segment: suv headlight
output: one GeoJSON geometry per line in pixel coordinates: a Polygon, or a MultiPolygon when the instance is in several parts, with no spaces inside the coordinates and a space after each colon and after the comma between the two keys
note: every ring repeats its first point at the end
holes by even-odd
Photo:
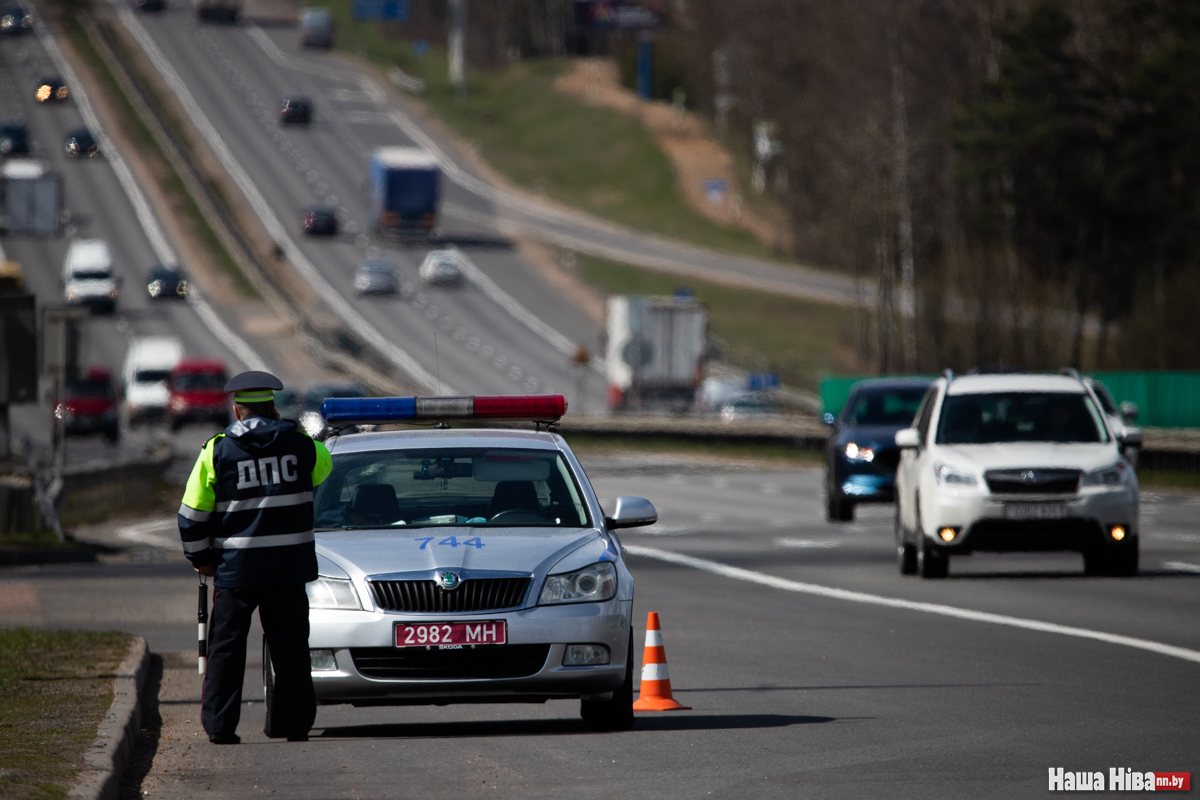
{"type": "Polygon", "coordinates": [[[331,609],[342,609],[361,610],[362,607],[357,594],[350,580],[322,577],[305,585],[310,608],[331,609]]]}
{"type": "Polygon", "coordinates": [[[873,461],[875,454],[875,449],[868,447],[860,447],[856,442],[849,442],[844,449],[844,454],[847,460],[852,463],[868,463],[873,461]]]}
{"type": "Polygon", "coordinates": [[[597,602],[611,599],[615,594],[617,582],[616,570],[613,562],[600,562],[577,571],[558,575],[550,575],[546,578],[538,600],[539,605],[597,602]]]}
{"type": "Polygon", "coordinates": [[[1087,473],[1083,481],[1083,486],[1116,486],[1123,485],[1129,466],[1126,461],[1122,460],[1110,466],[1087,473]]]}
{"type": "Polygon", "coordinates": [[[975,475],[952,467],[941,463],[934,464],[934,474],[936,482],[940,485],[961,486],[975,486],[978,482],[975,475]]]}

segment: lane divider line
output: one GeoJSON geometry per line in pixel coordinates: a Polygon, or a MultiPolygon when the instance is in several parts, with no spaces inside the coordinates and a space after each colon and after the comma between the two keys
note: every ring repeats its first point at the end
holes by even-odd
{"type": "Polygon", "coordinates": [[[1187,573],[1196,574],[1200,574],[1200,565],[1185,562],[1171,561],[1169,562],[1164,562],[1163,567],[1170,570],[1187,573]]]}
{"type": "MultiPolygon", "coordinates": [[[[72,95],[88,128],[97,135],[102,153],[111,166],[131,204],[150,246],[161,263],[175,263],[177,259],[159,223],[131,171],[110,137],[106,134],[81,82],[54,39],[47,31],[44,24],[40,22],[35,26],[40,42],[71,88],[72,95]]],[[[250,370],[268,370],[266,363],[250,345],[227,325],[193,285],[186,298],[201,321],[224,346],[250,370]]]]}
{"type": "MultiPolygon", "coordinates": [[[[439,381],[408,352],[389,340],[356,311],[340,292],[331,285],[293,240],[266,200],[202,110],[187,86],[145,28],[126,5],[113,1],[113,6],[122,22],[177,97],[185,112],[239,188],[271,238],[280,246],[288,259],[314,290],[355,333],[427,391],[438,393],[439,381]]],[[[441,381],[442,390],[449,395],[457,393],[441,381]]]]}
{"type": "Polygon", "coordinates": [[[789,580],[675,552],[627,544],[625,550],[632,555],[650,558],[776,589],[840,600],[932,614],[970,621],[981,622],[1114,644],[1177,658],[1200,665],[1200,651],[1137,638],[1070,626],[925,602],[913,601],[789,580]]]}

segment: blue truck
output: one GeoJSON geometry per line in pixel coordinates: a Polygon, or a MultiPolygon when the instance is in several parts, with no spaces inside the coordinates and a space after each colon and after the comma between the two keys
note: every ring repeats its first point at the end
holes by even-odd
{"type": "Polygon", "coordinates": [[[436,160],[431,154],[421,149],[408,147],[386,147],[374,151],[370,165],[371,211],[376,230],[381,233],[395,233],[409,236],[422,235],[432,239],[436,234],[440,193],[440,169],[436,160]]]}

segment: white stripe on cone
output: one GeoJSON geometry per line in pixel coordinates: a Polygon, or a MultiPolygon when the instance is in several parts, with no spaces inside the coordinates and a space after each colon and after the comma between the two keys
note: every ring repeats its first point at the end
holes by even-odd
{"type": "Polygon", "coordinates": [[[643,665],[641,676],[641,681],[665,681],[669,680],[669,674],[667,664],[647,663],[643,665]]]}
{"type": "Polygon", "coordinates": [[[660,630],[647,630],[646,634],[645,645],[648,646],[663,646],[663,638],[660,630]]]}

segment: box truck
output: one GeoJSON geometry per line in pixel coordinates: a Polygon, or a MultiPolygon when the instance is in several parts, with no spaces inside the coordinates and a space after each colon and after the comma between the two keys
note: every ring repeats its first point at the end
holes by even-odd
{"type": "Polygon", "coordinates": [[[691,295],[676,297],[614,296],[608,298],[606,352],[609,407],[615,411],[665,410],[682,411],[691,408],[697,387],[703,377],[707,340],[708,313],[704,306],[691,295]]]}
{"type": "Polygon", "coordinates": [[[370,165],[371,214],[377,232],[424,236],[433,239],[436,235],[440,194],[440,169],[435,158],[423,149],[407,147],[388,147],[375,150],[370,165]]]}

